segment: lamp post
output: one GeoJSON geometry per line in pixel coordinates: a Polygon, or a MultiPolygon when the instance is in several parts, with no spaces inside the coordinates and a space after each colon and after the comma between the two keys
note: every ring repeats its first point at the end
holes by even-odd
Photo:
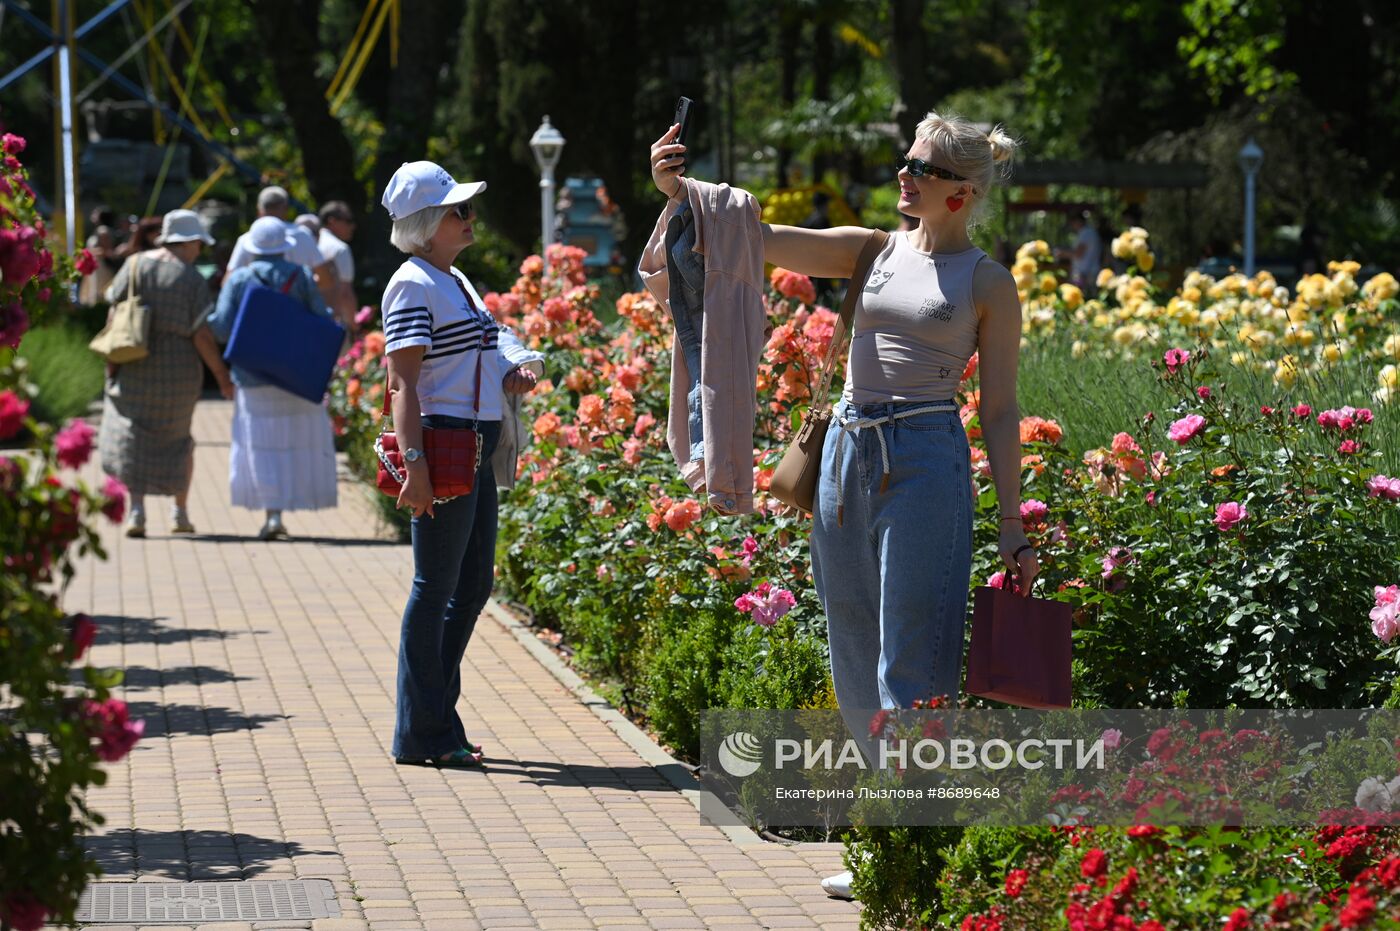
{"type": "Polygon", "coordinates": [[[547,114],[530,140],[530,145],[540,171],[542,239],[542,251],[554,241],[554,170],[560,158],[565,142],[564,137],[551,124],[547,114]]]}
{"type": "Polygon", "coordinates": [[[1245,219],[1243,252],[1244,250],[1244,272],[1247,277],[1252,277],[1255,272],[1255,177],[1262,163],[1264,153],[1251,136],[1238,153],[1239,164],[1245,176],[1245,219]]]}

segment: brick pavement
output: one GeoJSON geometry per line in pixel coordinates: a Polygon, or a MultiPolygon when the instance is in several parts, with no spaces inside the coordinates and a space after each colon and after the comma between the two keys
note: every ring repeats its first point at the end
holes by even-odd
{"type": "MultiPolygon", "coordinates": [[[[91,662],[127,670],[119,693],[146,722],[146,736],[126,760],[109,766],[109,783],[91,792],[90,803],[108,819],[89,844],[109,880],[153,882],[213,879],[329,879],[343,917],[265,927],[340,929],[828,928],[856,928],[859,908],[824,896],[817,881],[841,867],[838,844],[739,844],[700,819],[693,805],[533,657],[509,631],[484,616],[466,656],[461,712],[471,737],[487,746],[488,770],[454,772],[393,765],[390,761],[398,621],[412,571],[408,549],[384,541],[362,487],[345,479],[337,510],[286,515],[292,541],[268,544],[254,539],[261,515],[230,508],[226,480],[230,404],[206,400],[196,409],[196,477],[191,499],[195,538],[167,534],[168,498],[148,502],[149,538],[135,542],[104,528],[109,561],[83,563],[64,604],[93,614],[100,627],[91,662]]],[[[252,929],[252,925],[201,925],[201,929],[252,929]]]]}

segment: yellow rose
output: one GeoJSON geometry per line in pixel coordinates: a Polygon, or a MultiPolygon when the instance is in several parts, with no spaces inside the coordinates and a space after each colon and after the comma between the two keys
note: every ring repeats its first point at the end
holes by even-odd
{"type": "Polygon", "coordinates": [[[1240,351],[1236,351],[1231,354],[1230,360],[1233,366],[1241,368],[1247,366],[1250,360],[1246,353],[1240,351]]]}
{"type": "Polygon", "coordinates": [[[1132,344],[1135,340],[1134,332],[1131,327],[1125,325],[1119,327],[1113,332],[1112,337],[1113,342],[1120,346],[1127,346],[1132,344]]]}
{"type": "Polygon", "coordinates": [[[1060,296],[1067,309],[1073,310],[1079,307],[1083,302],[1083,294],[1081,290],[1073,284],[1067,283],[1060,286],[1059,291],[1060,296]]]}
{"type": "Polygon", "coordinates": [[[1111,242],[1111,251],[1114,256],[1122,260],[1128,260],[1133,257],[1134,251],[1132,245],[1132,241],[1129,237],[1120,234],[1111,242]]]}
{"type": "Polygon", "coordinates": [[[1389,336],[1383,344],[1383,350],[1386,355],[1391,357],[1400,358],[1400,333],[1389,336]]]}
{"type": "Polygon", "coordinates": [[[1045,293],[1054,293],[1057,289],[1057,280],[1053,274],[1046,273],[1040,277],[1039,284],[1041,291],[1045,293]]]}
{"type": "Polygon", "coordinates": [[[1112,323],[1112,318],[1106,312],[1101,312],[1093,316],[1093,325],[1098,328],[1106,328],[1112,323]]]}
{"type": "Polygon", "coordinates": [[[1153,253],[1145,249],[1136,254],[1135,263],[1142,272],[1150,272],[1153,268],[1155,264],[1155,257],[1153,253]]]}
{"type": "Polygon", "coordinates": [[[1381,387],[1392,390],[1393,391],[1400,387],[1400,369],[1394,364],[1388,364],[1382,368],[1378,374],[1378,381],[1381,387]]]}
{"type": "Polygon", "coordinates": [[[1109,268],[1103,268],[1099,273],[1096,280],[1096,286],[1101,290],[1105,289],[1110,286],[1115,276],[1113,270],[1109,268]]]}
{"type": "Polygon", "coordinates": [[[1323,349],[1322,354],[1325,360],[1332,364],[1339,361],[1343,354],[1341,346],[1335,342],[1327,344],[1323,349]]]}
{"type": "Polygon", "coordinates": [[[1400,283],[1388,272],[1376,276],[1370,279],[1363,288],[1363,292],[1371,299],[1377,301],[1389,300],[1400,294],[1400,283]]]}
{"type": "Polygon", "coordinates": [[[1200,313],[1199,323],[1208,330],[1212,331],[1219,326],[1219,315],[1217,311],[1213,309],[1208,309],[1200,313]]]}
{"type": "Polygon", "coordinates": [[[1274,381],[1284,387],[1290,387],[1296,382],[1298,374],[1296,357],[1287,355],[1277,363],[1273,376],[1274,381]]]}
{"type": "Polygon", "coordinates": [[[1392,399],[1395,393],[1394,389],[1383,387],[1376,390],[1372,396],[1374,401],[1379,405],[1387,405],[1392,399]]]}
{"type": "Polygon", "coordinates": [[[1072,343],[1071,350],[1072,357],[1076,359],[1082,358],[1086,352],[1086,344],[1081,340],[1076,340],[1072,343]]]}
{"type": "Polygon", "coordinates": [[[1288,320],[1295,323],[1301,323],[1306,322],[1312,317],[1309,306],[1305,303],[1300,301],[1294,303],[1289,306],[1286,312],[1288,320]]]}

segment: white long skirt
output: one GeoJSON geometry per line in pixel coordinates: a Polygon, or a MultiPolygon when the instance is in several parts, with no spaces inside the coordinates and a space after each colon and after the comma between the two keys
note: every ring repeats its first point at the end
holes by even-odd
{"type": "Polygon", "coordinates": [[[233,506],[259,510],[311,510],[336,507],[337,501],[336,464],[332,429],[327,409],[271,385],[237,389],[230,455],[230,481],[233,506]]]}

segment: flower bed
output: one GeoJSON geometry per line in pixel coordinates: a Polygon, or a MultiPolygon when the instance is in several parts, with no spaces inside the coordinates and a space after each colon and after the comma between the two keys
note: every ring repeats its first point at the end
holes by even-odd
{"type": "MultiPolygon", "coordinates": [[[[1091,300],[1038,267],[1043,243],[1023,246],[1014,272],[1023,293],[1027,354],[1071,335],[1080,349],[1062,390],[1090,397],[1099,378],[1135,365],[1165,403],[1156,409],[1103,409],[1073,438],[1044,411],[1028,411],[1022,422],[1023,519],[1044,566],[1037,592],[1074,605],[1076,704],[1101,707],[1222,706],[1360,707],[1378,704],[1397,689],[1400,616],[1400,488],[1392,462],[1400,429],[1384,361],[1399,349],[1393,281],[1384,276],[1356,286],[1354,264],[1335,265],[1329,287],[1306,278],[1294,296],[1267,277],[1191,280],[1175,295],[1160,294],[1142,273],[1152,266],[1145,234],[1129,230],[1116,249],[1136,264],[1091,300]],[[1235,327],[1275,336],[1239,341],[1235,327]]],[[[547,355],[550,374],[528,401],[534,442],[521,460],[521,485],[503,502],[499,570],[504,589],[566,638],[580,667],[680,753],[696,754],[699,712],[708,707],[796,708],[832,706],[822,614],[810,582],[807,520],[766,496],[772,470],[810,397],[812,376],[832,337],[835,313],[812,303],[811,281],[777,269],[764,305],[774,327],[758,377],[760,407],[753,456],[758,515],[741,519],[708,514],[680,480],[663,435],[669,389],[670,327],[664,309],[644,293],[617,300],[618,327],[601,327],[599,300],[573,250],[553,246],[546,257],[531,256],[510,292],[485,296],[489,309],[547,355]]],[[[851,850],[872,923],[938,914],[940,874],[954,844],[984,844],[984,831],[858,831],[851,850]]],[[[996,580],[996,504],[977,417],[977,361],[965,370],[959,402],[973,448],[977,543],[973,585],[996,580]]],[[[377,428],[376,400],[361,386],[351,400],[350,376],[366,379],[374,353],[368,340],[336,394],[335,414],[351,433],[377,428]]],[[[1205,873],[1180,880],[1205,915],[1217,904],[1205,873]]],[[[1258,857],[1281,856],[1274,833],[1244,832],[1258,857]]]]}
{"type": "MultiPolygon", "coordinates": [[[[104,556],[93,523],[101,516],[119,523],[125,509],[126,489],[112,478],[96,490],[77,480],[74,471],[85,465],[93,451],[94,429],[75,419],[58,431],[30,417],[32,390],[14,356],[32,321],[38,322],[58,303],[75,274],[74,264],[45,246],[46,233],[18,157],[25,141],[5,133],[0,171],[0,442],[11,441],[24,429],[32,439],[27,449],[0,458],[0,748],[0,927],[34,931],[48,920],[70,922],[81,891],[98,869],[85,855],[81,836],[103,820],[82,801],[85,788],[106,781],[100,762],[121,760],[141,735],[143,724],[129,719],[125,702],[109,697],[121,674],[84,665],[75,680],[71,668],[82,662],[98,631],[86,615],[66,616],[60,607],[60,593],[74,573],[74,557],[89,553],[104,556]]],[[[78,272],[91,272],[91,258],[84,251],[77,264],[78,272]]]]}

